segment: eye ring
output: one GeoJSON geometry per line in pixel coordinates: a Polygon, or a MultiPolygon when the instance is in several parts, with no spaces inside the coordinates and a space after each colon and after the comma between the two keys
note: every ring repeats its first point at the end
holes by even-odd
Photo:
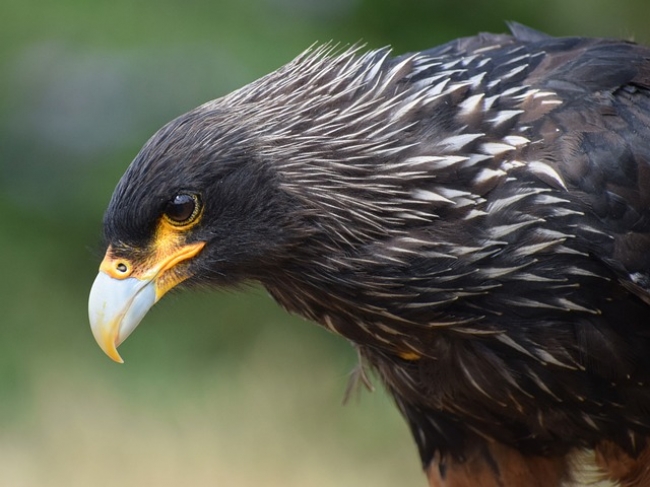
{"type": "Polygon", "coordinates": [[[186,193],[179,193],[168,201],[163,212],[164,219],[173,226],[182,227],[186,226],[194,222],[200,215],[202,208],[201,200],[198,194],[186,193]]]}

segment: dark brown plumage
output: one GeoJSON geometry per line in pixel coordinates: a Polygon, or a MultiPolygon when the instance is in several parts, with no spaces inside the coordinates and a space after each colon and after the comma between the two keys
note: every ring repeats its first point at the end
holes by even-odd
{"type": "Polygon", "coordinates": [[[281,305],[354,342],[363,363],[376,370],[410,425],[432,486],[538,486],[585,485],[589,477],[627,486],[650,485],[648,437],[650,429],[650,49],[627,41],[550,37],[513,24],[513,36],[483,34],[414,54],[391,58],[387,49],[359,55],[357,48],[338,54],[328,46],[305,54],[283,68],[223,98],[208,103],[169,123],[146,144],[118,185],[105,216],[105,235],[109,248],[91,296],[91,320],[96,339],[111,356],[153,303],[179,282],[224,286],[246,281],[260,281],[281,305]]]}

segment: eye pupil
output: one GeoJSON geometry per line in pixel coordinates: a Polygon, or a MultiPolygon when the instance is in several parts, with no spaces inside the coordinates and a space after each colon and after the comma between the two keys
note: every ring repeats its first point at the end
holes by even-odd
{"type": "Polygon", "coordinates": [[[191,222],[196,216],[198,212],[198,196],[187,194],[178,194],[173,199],[168,202],[164,212],[165,216],[174,223],[183,224],[191,222]]]}

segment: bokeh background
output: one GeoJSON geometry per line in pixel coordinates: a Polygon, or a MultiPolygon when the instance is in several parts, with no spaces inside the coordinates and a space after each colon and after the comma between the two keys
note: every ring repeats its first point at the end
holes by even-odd
{"type": "Polygon", "coordinates": [[[356,357],[346,342],[279,310],[260,288],[241,293],[177,293],[159,303],[121,350],[126,365],[113,364],[94,343],[87,324],[86,299],[101,256],[100,237],[102,212],[118,179],[143,142],[163,123],[196,105],[226,93],[282,65],[315,41],[366,42],[371,48],[392,44],[398,53],[417,50],[480,31],[504,31],[504,20],[515,20],[555,35],[615,36],[649,42],[650,1],[644,0],[490,0],[56,0],[1,0],[0,15],[0,487],[99,486],[416,486],[425,484],[407,428],[380,387],[341,408],[341,400],[356,357]]]}

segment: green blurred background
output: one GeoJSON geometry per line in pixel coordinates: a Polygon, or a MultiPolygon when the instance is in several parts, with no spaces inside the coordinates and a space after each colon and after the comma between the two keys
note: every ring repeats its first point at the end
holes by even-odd
{"type": "Polygon", "coordinates": [[[408,430],[384,392],[364,393],[345,408],[340,401],[356,357],[346,342],[283,312],[258,288],[246,293],[177,293],[157,305],[140,328],[121,349],[126,365],[113,364],[96,346],[88,329],[86,310],[87,295],[100,259],[101,216],[116,182],[141,145],[159,126],[178,114],[251,81],[286,62],[315,41],[366,42],[371,48],[392,44],[397,52],[418,50],[480,31],[504,31],[504,20],[516,20],[552,34],[626,37],[649,42],[650,1],[640,0],[461,1],[457,0],[217,0],[101,0],[3,0],[0,6],[0,260],[2,264],[0,292],[0,486],[360,486],[413,486],[425,484],[408,430]]]}

